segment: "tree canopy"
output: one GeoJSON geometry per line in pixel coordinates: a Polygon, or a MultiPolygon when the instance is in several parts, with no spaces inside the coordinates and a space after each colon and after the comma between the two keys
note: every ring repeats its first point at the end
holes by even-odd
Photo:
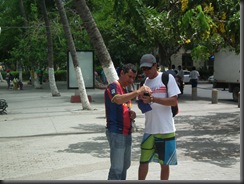
{"type": "Polygon", "coordinates": [[[170,63],[170,56],[174,53],[181,47],[192,50],[192,57],[197,60],[206,60],[215,52],[224,47],[231,47],[238,53],[240,49],[240,5],[238,1],[234,0],[213,1],[209,0],[205,1],[197,0],[186,0],[158,1],[156,0],[152,1],[148,0],[134,1],[124,0],[123,2],[116,0],[114,8],[117,16],[121,19],[132,25],[135,29],[137,34],[144,42],[151,43],[151,46],[155,45],[159,50],[162,61],[164,57],[166,60],[161,62],[166,65],[170,63]]]}
{"type": "MultiPolygon", "coordinates": [[[[133,1],[129,0],[89,0],[87,3],[90,9],[104,40],[115,66],[125,63],[131,62],[137,64],[142,54],[149,52],[153,53],[159,57],[161,64],[167,66],[170,62],[170,56],[178,51],[182,47],[190,51],[194,60],[205,61],[221,48],[226,47],[233,48],[238,54],[240,51],[240,2],[236,0],[147,0],[137,0],[133,1]]],[[[38,0],[28,0],[22,1],[24,7],[21,7],[20,0],[0,0],[0,21],[1,25],[0,44],[0,62],[4,62],[9,68],[16,69],[16,62],[22,62],[26,69],[33,66],[37,67],[47,65],[46,57],[47,53],[44,19],[38,4],[38,0]]],[[[55,68],[66,68],[67,60],[67,46],[62,26],[60,22],[57,9],[53,1],[46,1],[46,4],[51,24],[51,29],[53,37],[55,68]]],[[[64,1],[67,14],[69,20],[73,38],[77,49],[82,50],[93,50],[93,48],[83,24],[74,7],[73,1],[64,1]]],[[[95,56],[95,64],[99,65],[98,59],[95,56]]]]}

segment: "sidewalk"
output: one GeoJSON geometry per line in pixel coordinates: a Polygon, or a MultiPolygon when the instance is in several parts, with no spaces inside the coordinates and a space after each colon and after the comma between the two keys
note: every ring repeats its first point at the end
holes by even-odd
{"type": "MultiPolygon", "coordinates": [[[[24,86],[24,90],[18,91],[8,90],[4,88],[4,84],[0,82],[0,98],[6,99],[8,103],[7,115],[0,115],[0,144],[1,148],[0,159],[0,178],[3,180],[97,180],[106,180],[109,167],[109,150],[107,141],[105,135],[105,116],[103,100],[103,90],[99,89],[88,89],[86,93],[92,97],[92,111],[82,110],[81,103],[70,103],[70,97],[75,94],[75,90],[68,90],[67,85],[63,82],[57,83],[61,96],[59,97],[52,97],[47,83],[43,89],[35,89],[31,86],[24,86]]],[[[236,103],[228,99],[220,99],[218,104],[211,104],[211,99],[199,96],[198,100],[191,100],[190,94],[191,90],[189,85],[186,85],[184,94],[179,99],[180,114],[175,117],[175,122],[177,130],[177,144],[178,166],[171,166],[171,171],[170,180],[233,180],[240,180],[240,108],[238,108],[236,103]]],[[[139,146],[143,132],[144,122],[144,116],[134,103],[133,108],[137,114],[136,122],[139,130],[133,134],[133,141],[132,164],[128,172],[128,180],[137,180],[138,163],[140,152],[139,146]]],[[[147,180],[158,180],[160,166],[151,162],[147,180]]],[[[203,94],[201,90],[209,90],[200,85],[198,95],[203,94]]]]}

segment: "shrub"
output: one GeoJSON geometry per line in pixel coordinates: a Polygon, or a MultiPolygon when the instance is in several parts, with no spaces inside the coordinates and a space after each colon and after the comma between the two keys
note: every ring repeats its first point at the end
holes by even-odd
{"type": "Polygon", "coordinates": [[[59,71],[55,71],[55,80],[58,81],[67,81],[67,71],[65,70],[57,70],[59,71]]]}

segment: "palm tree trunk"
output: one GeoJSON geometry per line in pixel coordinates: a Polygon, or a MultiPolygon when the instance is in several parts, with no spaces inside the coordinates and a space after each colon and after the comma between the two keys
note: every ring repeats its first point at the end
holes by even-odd
{"type": "Polygon", "coordinates": [[[91,107],[89,102],[88,97],[86,93],[85,85],[81,70],[79,66],[79,64],[75,46],[74,43],[71,33],[71,32],[67,17],[64,7],[61,0],[55,0],[56,4],[58,8],[61,19],[68,44],[69,51],[70,51],[73,62],[74,67],[76,74],[77,81],[80,95],[82,105],[84,110],[91,110],[91,107]]]}
{"type": "MultiPolygon", "coordinates": [[[[28,26],[28,22],[24,6],[23,0],[20,0],[19,3],[20,7],[20,11],[22,16],[24,20],[24,27],[27,27],[28,26]]],[[[23,81],[22,74],[23,74],[22,67],[23,65],[22,60],[21,58],[19,62],[18,60],[18,64],[17,66],[19,67],[17,67],[19,71],[19,80],[23,81]]]]}
{"type": "Polygon", "coordinates": [[[170,56],[167,51],[167,49],[162,45],[164,44],[160,43],[158,45],[159,49],[159,53],[161,60],[161,65],[166,66],[166,67],[171,66],[170,56]]]}
{"type": "Polygon", "coordinates": [[[55,79],[53,63],[53,45],[52,36],[50,28],[50,22],[47,13],[46,7],[45,0],[42,0],[41,3],[41,8],[44,18],[46,30],[47,41],[48,45],[48,67],[49,67],[48,71],[49,81],[49,85],[51,90],[52,96],[60,96],[60,94],[57,88],[55,79]]]}
{"type": "Polygon", "coordinates": [[[97,56],[102,66],[107,79],[109,83],[110,83],[118,79],[117,73],[115,69],[109,53],[106,47],[101,34],[97,27],[95,22],[89,9],[89,8],[86,3],[86,0],[75,0],[76,6],[75,6],[80,16],[89,35],[97,56]]]}

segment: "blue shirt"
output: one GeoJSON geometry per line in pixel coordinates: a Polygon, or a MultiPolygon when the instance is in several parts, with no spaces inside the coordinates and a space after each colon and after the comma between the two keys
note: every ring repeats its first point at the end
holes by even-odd
{"type": "Polygon", "coordinates": [[[106,128],[111,132],[127,135],[130,135],[132,126],[131,125],[130,112],[131,104],[131,100],[126,103],[120,104],[113,102],[113,98],[118,95],[121,95],[128,92],[123,88],[122,87],[119,83],[120,82],[114,82],[110,84],[109,84],[104,93],[105,104],[106,116],[106,123],[107,121],[106,128]]]}

